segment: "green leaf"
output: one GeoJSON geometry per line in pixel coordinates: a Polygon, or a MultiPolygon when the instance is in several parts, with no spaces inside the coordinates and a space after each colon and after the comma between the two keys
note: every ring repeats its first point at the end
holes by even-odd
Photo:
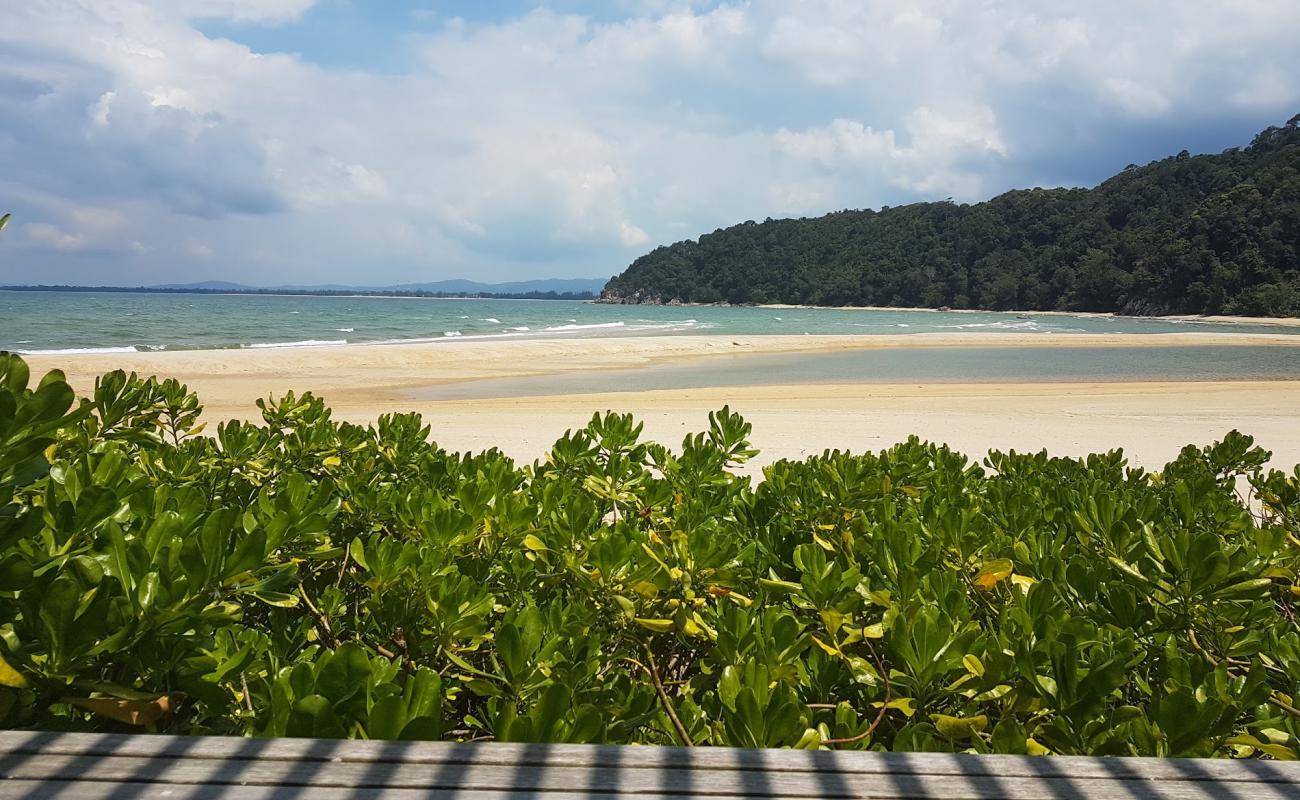
{"type": "Polygon", "coordinates": [[[285,732],[285,736],[311,738],[345,738],[347,733],[345,726],[334,711],[330,701],[321,695],[311,695],[295,701],[290,712],[285,732]]]}
{"type": "Polygon", "coordinates": [[[399,695],[388,695],[378,700],[370,711],[367,732],[370,739],[399,739],[408,721],[405,699],[399,695]]]}
{"type": "Polygon", "coordinates": [[[278,592],[262,591],[257,591],[248,593],[258,600],[272,606],[284,608],[293,608],[298,606],[300,598],[296,595],[278,592]]]}
{"type": "Polygon", "coordinates": [[[370,572],[370,567],[367,562],[363,543],[360,537],[353,539],[349,545],[348,552],[352,560],[364,569],[370,572]]]}

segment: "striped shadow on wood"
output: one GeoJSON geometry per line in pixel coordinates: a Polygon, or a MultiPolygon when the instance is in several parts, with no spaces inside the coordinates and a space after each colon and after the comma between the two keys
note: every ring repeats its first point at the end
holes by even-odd
{"type": "Polygon", "coordinates": [[[208,800],[404,800],[454,798],[461,800],[609,800],[632,797],[660,800],[672,798],[891,798],[1137,800],[1239,800],[1300,798],[1300,765],[1261,761],[993,756],[565,745],[408,743],[324,740],[0,732],[0,800],[208,800]]]}

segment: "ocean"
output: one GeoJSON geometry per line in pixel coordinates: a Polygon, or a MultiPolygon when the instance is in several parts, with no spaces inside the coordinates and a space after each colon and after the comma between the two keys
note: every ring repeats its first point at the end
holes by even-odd
{"type": "Polygon", "coordinates": [[[99,293],[9,292],[0,292],[0,349],[26,353],[75,353],[345,345],[360,343],[512,339],[605,336],[727,334],[830,334],[885,335],[968,332],[1067,335],[1082,333],[1156,334],[1183,331],[1279,333],[1300,336],[1296,327],[1185,322],[1152,319],[971,312],[898,311],[600,305],[588,302],[527,300],[99,293]]]}

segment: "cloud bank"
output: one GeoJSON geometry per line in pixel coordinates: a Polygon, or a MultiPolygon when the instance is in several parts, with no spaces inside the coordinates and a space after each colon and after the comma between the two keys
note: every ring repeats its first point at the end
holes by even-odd
{"type": "Polygon", "coordinates": [[[158,0],[0,0],[0,203],[15,219],[0,241],[0,282],[142,283],[217,278],[255,283],[400,282],[464,276],[490,280],[614,274],[645,249],[744,220],[934,199],[976,201],[1017,185],[1090,184],[1124,167],[1181,149],[1218,151],[1300,111],[1300,4],[1243,0],[1066,3],[1016,0],[975,4],[946,0],[679,2],[561,3],[466,20],[436,2],[391,13],[386,28],[358,34],[355,48],[397,52],[400,70],[345,66],[307,50],[241,44],[239,31],[257,30],[261,42],[338,11],[333,0],[158,0]],[[214,19],[233,34],[205,34],[214,19]]]}

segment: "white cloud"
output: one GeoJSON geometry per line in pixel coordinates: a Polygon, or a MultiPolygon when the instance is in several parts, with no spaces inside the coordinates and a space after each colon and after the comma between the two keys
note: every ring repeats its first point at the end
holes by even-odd
{"type": "MultiPolygon", "coordinates": [[[[904,120],[904,145],[893,130],[878,131],[856,120],[836,119],[827,125],[800,131],[779,130],[773,138],[782,154],[794,159],[816,162],[841,181],[857,182],[866,177],[918,192],[967,200],[978,199],[985,191],[981,172],[961,165],[965,163],[981,164],[990,158],[1006,156],[1007,151],[992,110],[985,107],[973,107],[944,112],[922,106],[909,113],[904,120]]],[[[791,187],[785,193],[787,204],[808,207],[809,189],[799,191],[791,187]]],[[[810,196],[823,197],[828,193],[822,188],[810,196]]]]}
{"type": "Polygon", "coordinates": [[[309,9],[316,4],[316,0],[165,0],[179,13],[190,18],[224,18],[239,22],[273,24],[289,22],[298,18],[309,9]]]}
{"type": "Polygon", "coordinates": [[[433,35],[400,39],[411,62],[394,74],[322,67],[296,55],[264,53],[198,32],[193,21],[207,17],[271,26],[292,24],[314,6],[311,0],[0,0],[0,188],[29,228],[13,241],[30,263],[70,281],[90,268],[91,253],[135,283],[176,274],[202,280],[219,263],[228,279],[279,283],[347,281],[362,264],[375,283],[470,274],[493,280],[547,274],[612,274],[648,247],[746,219],[947,197],[975,200],[1014,185],[1073,180],[1100,176],[1160,152],[1133,153],[1131,131],[1164,132],[1175,152],[1187,137],[1245,118],[1256,128],[1285,120],[1300,106],[1300,4],[1263,0],[1064,3],[1017,0],[970,4],[939,0],[690,2],[686,0],[622,0],[629,17],[611,22],[608,4],[589,15],[541,10],[492,23],[433,16],[433,35]]]}
{"type": "Polygon", "coordinates": [[[87,242],[84,236],[67,232],[54,225],[46,223],[28,223],[23,226],[28,238],[39,245],[49,248],[62,253],[76,253],[86,248],[87,242]]]}
{"type": "Polygon", "coordinates": [[[630,222],[624,221],[619,223],[619,236],[621,241],[625,246],[632,247],[642,246],[648,242],[649,238],[645,231],[630,222]]]}

